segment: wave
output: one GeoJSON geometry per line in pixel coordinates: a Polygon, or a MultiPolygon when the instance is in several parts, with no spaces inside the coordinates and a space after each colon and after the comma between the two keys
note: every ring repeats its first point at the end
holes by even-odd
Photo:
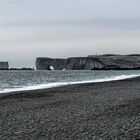
{"type": "Polygon", "coordinates": [[[58,82],[43,84],[34,85],[21,87],[19,88],[9,88],[1,90],[0,89],[0,93],[7,93],[14,92],[25,91],[29,91],[43,89],[58,87],[69,85],[79,84],[90,83],[94,83],[105,82],[114,81],[127,79],[132,78],[139,77],[140,75],[140,74],[138,75],[134,75],[134,74],[132,75],[125,75],[115,76],[103,78],[93,80],[83,81],[67,82],[58,82]]]}

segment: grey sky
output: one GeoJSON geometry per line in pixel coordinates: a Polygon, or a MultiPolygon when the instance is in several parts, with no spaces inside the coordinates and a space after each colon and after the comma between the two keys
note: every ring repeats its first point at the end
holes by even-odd
{"type": "Polygon", "coordinates": [[[0,60],[9,60],[11,67],[34,66],[35,58],[38,56],[61,57],[78,56],[86,56],[91,54],[100,53],[98,54],[107,53],[120,53],[124,54],[131,53],[140,53],[140,8],[139,10],[140,0],[58,0],[13,0],[1,0],[0,3],[0,60]]]}

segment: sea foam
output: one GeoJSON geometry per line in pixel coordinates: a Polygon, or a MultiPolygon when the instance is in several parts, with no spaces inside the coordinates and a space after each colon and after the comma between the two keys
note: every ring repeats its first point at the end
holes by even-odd
{"type": "Polygon", "coordinates": [[[27,86],[16,88],[9,88],[1,90],[0,89],[0,93],[8,93],[12,92],[25,91],[29,91],[42,89],[46,89],[51,88],[64,86],[69,85],[79,84],[90,83],[94,83],[105,82],[114,81],[127,79],[132,78],[139,77],[140,75],[140,74],[138,75],[134,75],[135,74],[131,75],[126,75],[114,76],[103,78],[97,79],[86,81],[82,81],[66,82],[56,82],[44,84],[33,85],[27,86]]]}

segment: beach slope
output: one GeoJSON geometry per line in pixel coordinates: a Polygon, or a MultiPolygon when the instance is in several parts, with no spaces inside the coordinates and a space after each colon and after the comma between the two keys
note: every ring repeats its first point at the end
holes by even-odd
{"type": "Polygon", "coordinates": [[[13,93],[0,94],[0,140],[13,139],[48,140],[91,140],[96,140],[101,139],[106,140],[113,139],[111,140],[118,139],[128,140],[131,139],[140,139],[140,77],[131,79],[98,83],[81,84],[75,85],[69,85],[64,87],[60,87],[49,89],[45,89],[33,91],[25,91],[13,93]]]}

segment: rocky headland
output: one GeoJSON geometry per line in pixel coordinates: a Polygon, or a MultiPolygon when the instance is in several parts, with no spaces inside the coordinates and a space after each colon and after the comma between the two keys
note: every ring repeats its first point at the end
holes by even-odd
{"type": "Polygon", "coordinates": [[[36,60],[36,69],[39,70],[129,70],[140,69],[140,56],[139,54],[123,55],[119,55],[108,54],[104,55],[93,55],[86,57],[73,57],[65,59],[44,57],[38,57],[36,60]]]}

